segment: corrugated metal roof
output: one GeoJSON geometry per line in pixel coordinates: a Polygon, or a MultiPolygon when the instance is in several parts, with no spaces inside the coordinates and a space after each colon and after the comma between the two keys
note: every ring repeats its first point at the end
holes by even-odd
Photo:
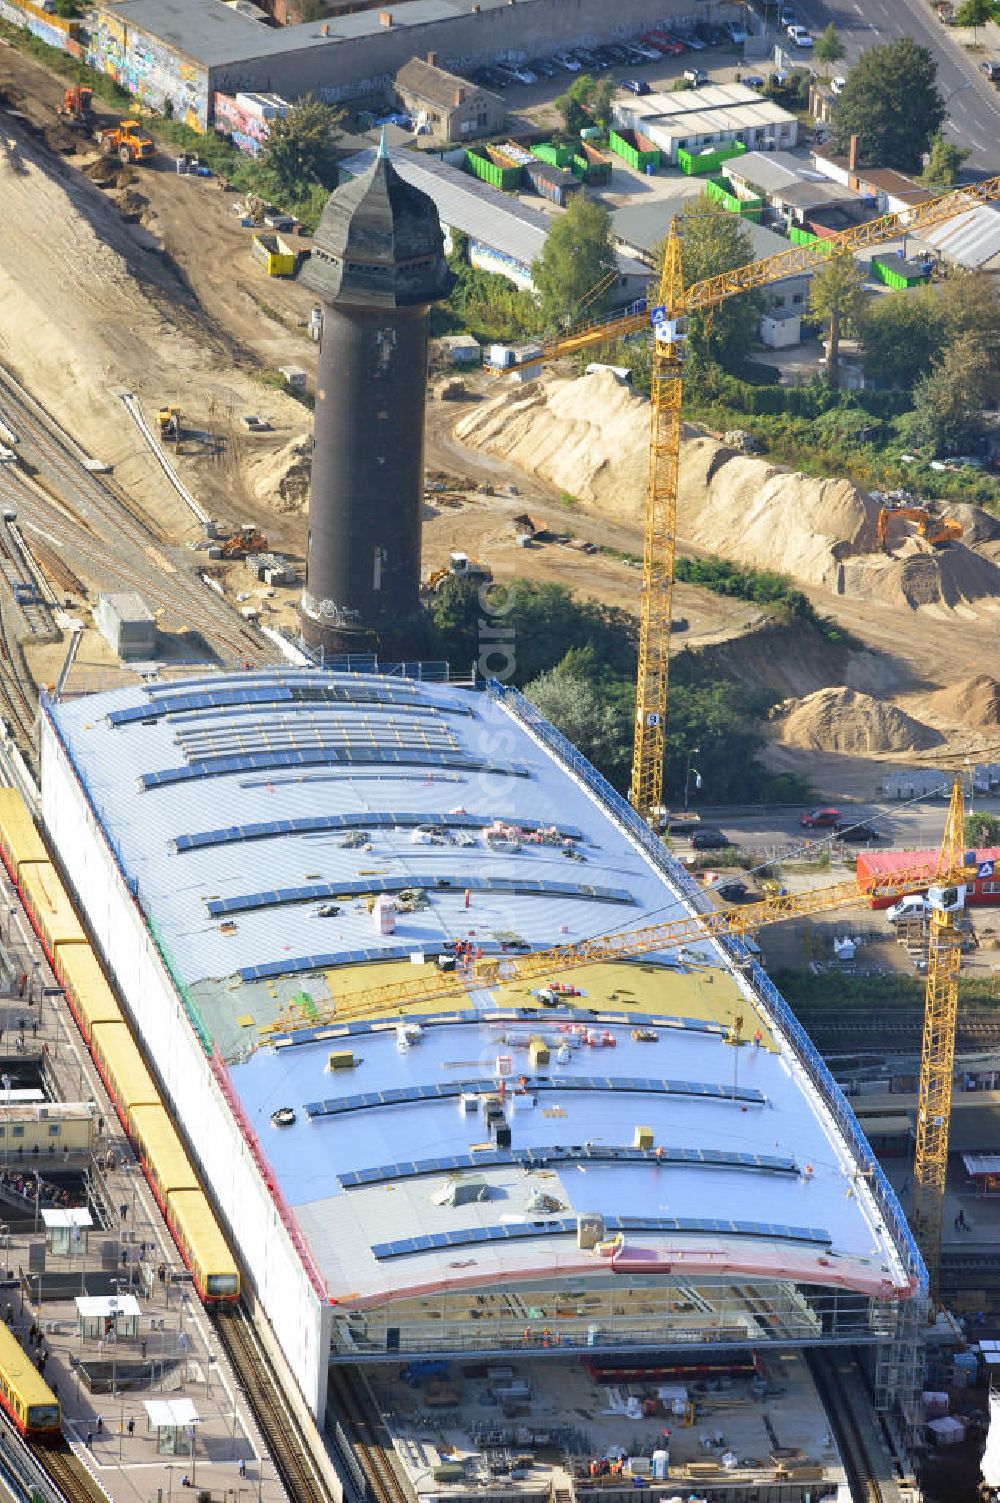
{"type": "Polygon", "coordinates": [[[941,225],[922,230],[917,238],[935,249],[945,259],[969,269],[981,269],[1000,256],[1000,212],[996,205],[978,205],[967,212],[941,225]]]}
{"type": "MultiPolygon", "coordinates": [[[[552,217],[534,210],[459,169],[437,159],[405,151],[390,152],[391,160],[402,178],[430,196],[437,206],[441,222],[498,251],[527,269],[541,256],[548,232],[553,222],[552,217]]],[[[358,178],[370,168],[377,149],[373,146],[341,161],[341,172],[358,178]]],[[[646,268],[628,258],[620,258],[621,272],[635,276],[648,276],[646,268]]]]}

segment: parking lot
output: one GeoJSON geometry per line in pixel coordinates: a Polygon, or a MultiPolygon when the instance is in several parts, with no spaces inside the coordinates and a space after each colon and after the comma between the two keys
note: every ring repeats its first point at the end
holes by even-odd
{"type": "Polygon", "coordinates": [[[749,31],[739,22],[718,23],[703,21],[684,29],[677,25],[658,27],[622,41],[589,48],[569,48],[544,57],[497,62],[471,71],[472,81],[504,96],[512,111],[532,115],[566,90],[575,78],[585,74],[595,77],[612,76],[623,89],[639,94],[673,88],[689,74],[687,82],[736,80],[761,88],[774,69],[774,46],[778,44],[799,63],[809,66],[812,53],[812,40],[792,6],[781,9],[781,27],[763,32],[761,20],[747,7],[749,31]],[[798,41],[789,34],[789,27],[797,29],[798,41]]]}

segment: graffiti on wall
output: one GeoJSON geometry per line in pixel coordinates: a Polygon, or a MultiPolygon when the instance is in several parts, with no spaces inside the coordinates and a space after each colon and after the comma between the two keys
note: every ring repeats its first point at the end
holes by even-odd
{"type": "Polygon", "coordinates": [[[31,33],[48,45],[69,52],[75,56],[80,56],[79,31],[79,22],[66,20],[48,13],[41,7],[26,0],[21,4],[16,4],[9,0],[0,0],[0,18],[31,33]]]}
{"type": "Polygon", "coordinates": [[[94,68],[108,75],[137,99],[156,111],[172,115],[194,129],[202,131],[207,130],[209,98],[207,70],[180,57],[170,48],[143,32],[131,29],[100,11],[90,34],[90,44],[87,60],[94,68]]]}

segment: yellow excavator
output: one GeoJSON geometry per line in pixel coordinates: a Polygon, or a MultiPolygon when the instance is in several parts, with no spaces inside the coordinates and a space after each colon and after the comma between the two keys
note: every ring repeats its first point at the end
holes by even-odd
{"type": "Polygon", "coordinates": [[[926,508],[914,506],[883,507],[879,514],[877,527],[879,547],[886,552],[892,552],[888,542],[888,531],[892,519],[901,518],[916,522],[918,535],[934,547],[940,547],[963,538],[963,529],[960,523],[953,518],[932,516],[926,508]]]}

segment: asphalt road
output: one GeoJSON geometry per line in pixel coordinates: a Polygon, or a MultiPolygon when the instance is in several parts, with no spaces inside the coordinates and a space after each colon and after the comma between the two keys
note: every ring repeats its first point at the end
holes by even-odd
{"type": "MultiPolygon", "coordinates": [[[[871,821],[882,836],[878,848],[936,849],[940,843],[947,806],[944,799],[901,805],[895,803],[839,804],[845,822],[871,821]]],[[[755,851],[773,847],[786,848],[791,844],[819,843],[828,839],[830,831],[801,829],[799,810],[763,811],[754,814],[738,813],[728,816],[724,810],[713,811],[701,815],[701,823],[708,827],[720,829],[737,845],[755,851]]],[[[1000,812],[1000,799],[977,796],[974,802],[975,810],[1000,812]]],[[[689,843],[675,826],[672,835],[675,854],[682,857],[689,852],[689,843]]],[[[852,845],[845,848],[853,851],[863,850],[864,846],[852,845]]]]}
{"type": "Polygon", "coordinates": [[[948,131],[952,139],[970,151],[966,168],[989,173],[1000,172],[1000,91],[986,79],[978,65],[991,55],[985,51],[970,53],[960,45],[953,30],[941,25],[925,0],[801,0],[796,0],[795,9],[816,36],[831,20],[839,32],[845,51],[845,57],[836,66],[836,71],[846,75],[862,53],[873,45],[888,43],[906,34],[930,49],[938,62],[938,83],[949,109],[948,131]]]}

